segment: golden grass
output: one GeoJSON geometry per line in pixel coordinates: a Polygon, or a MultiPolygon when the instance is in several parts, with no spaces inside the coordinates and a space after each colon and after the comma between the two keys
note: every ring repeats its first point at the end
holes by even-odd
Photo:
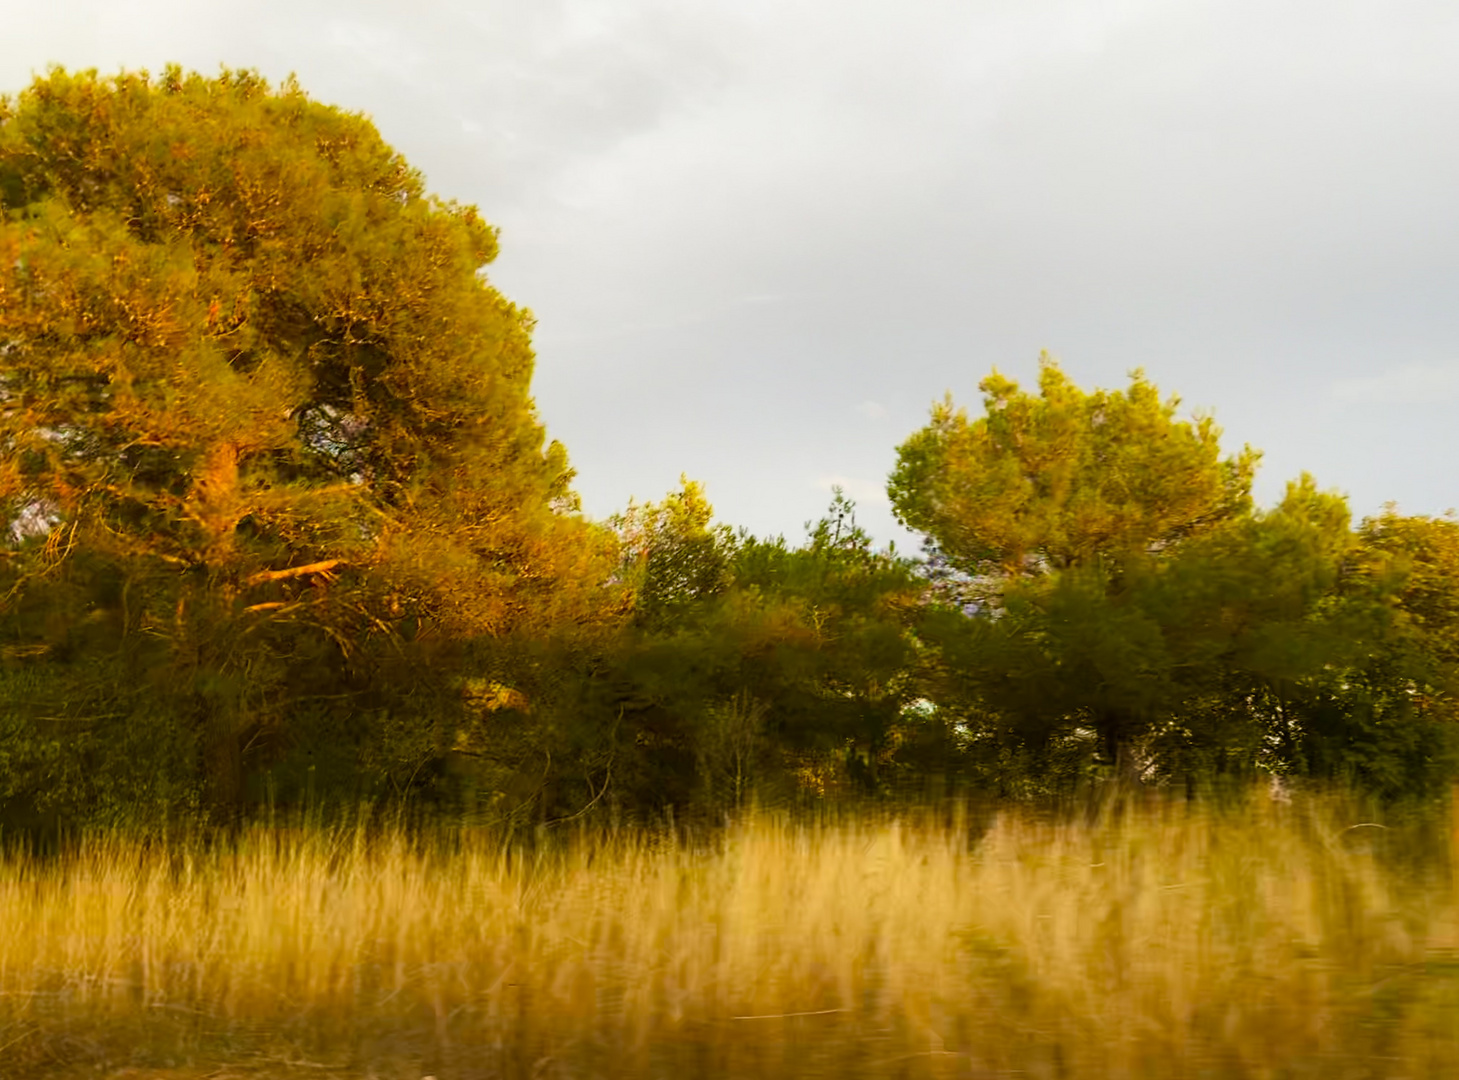
{"type": "Polygon", "coordinates": [[[301,1070],[359,1077],[616,1076],[1459,1077],[1459,923],[1442,842],[1430,861],[1385,858],[1395,831],[1363,826],[1338,802],[1275,803],[1256,792],[1243,806],[1220,813],[1179,803],[1148,802],[1073,821],[1007,810],[972,830],[965,816],[908,813],[805,824],[762,813],[694,847],[648,832],[586,832],[531,853],[483,833],[441,831],[425,843],[399,830],[251,829],[231,843],[144,843],[93,836],[52,861],[9,855],[0,866],[0,1076],[103,1075],[124,1065],[186,1069],[130,1075],[201,1075],[229,1064],[264,1076],[301,1070]]]}

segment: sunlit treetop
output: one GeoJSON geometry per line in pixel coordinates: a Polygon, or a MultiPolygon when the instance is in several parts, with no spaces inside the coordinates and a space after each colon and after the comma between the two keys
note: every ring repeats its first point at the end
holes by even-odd
{"type": "Polygon", "coordinates": [[[1047,355],[1041,359],[1038,394],[1031,394],[997,372],[981,381],[985,415],[973,419],[949,397],[934,406],[930,423],[902,444],[888,490],[900,522],[929,536],[952,562],[967,572],[1013,576],[1161,550],[1247,512],[1257,454],[1247,447],[1234,457],[1221,457],[1218,430],[1210,418],[1177,419],[1178,398],[1164,399],[1138,370],[1125,391],[1081,391],[1047,355]]]}
{"type": "Polygon", "coordinates": [[[503,298],[481,273],[497,252],[497,234],[473,208],[427,195],[421,178],[363,116],[311,101],[292,79],[275,88],[252,71],[225,71],[211,79],[170,67],[161,75],[50,71],[0,109],[0,523],[17,544],[61,525],[136,556],[198,569],[240,591],[264,572],[334,559],[392,583],[392,601],[491,631],[564,596],[562,580],[594,576],[608,544],[578,520],[565,451],[545,438],[530,396],[532,314],[503,298]]]}

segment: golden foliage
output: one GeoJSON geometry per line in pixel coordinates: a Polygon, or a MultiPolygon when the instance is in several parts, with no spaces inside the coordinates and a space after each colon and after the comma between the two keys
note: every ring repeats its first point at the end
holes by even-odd
{"type": "Polygon", "coordinates": [[[462,1060],[511,1072],[550,1059],[552,1076],[609,1067],[615,1076],[658,1075],[673,1062],[696,1075],[883,1075],[894,1062],[914,1075],[1056,1075],[1087,1076],[1328,1076],[1339,1061],[1383,1062],[1372,1075],[1450,1075],[1459,1064],[1459,1038],[1446,1018],[1456,993],[1459,911],[1444,875],[1408,874],[1380,858],[1385,836],[1341,804],[1254,794],[1242,809],[1224,812],[1168,801],[1111,808],[1094,824],[1008,811],[986,821],[918,814],[799,825],[761,814],[696,847],[650,833],[580,833],[564,846],[521,851],[491,835],[463,832],[422,845],[399,831],[248,830],[234,846],[93,837],[54,863],[13,856],[0,863],[0,924],[29,931],[0,937],[0,1023],[65,1024],[72,1033],[126,1024],[136,1040],[171,1023],[271,1036],[342,1062],[366,1042],[421,1061],[457,1050],[462,1060]]]}

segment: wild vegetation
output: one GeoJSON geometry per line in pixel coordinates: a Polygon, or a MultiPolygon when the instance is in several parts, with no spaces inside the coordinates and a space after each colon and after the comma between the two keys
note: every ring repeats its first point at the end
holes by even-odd
{"type": "Polygon", "coordinates": [[[0,921],[31,931],[0,938],[0,1076],[86,1075],[130,1065],[134,1076],[318,1075],[324,1066],[357,1077],[977,1076],[1085,1077],[1446,1076],[1459,1067],[1459,907],[1432,823],[1368,824],[1357,803],[1299,797],[1283,803],[1262,792],[1217,807],[1158,796],[1108,804],[1092,818],[1056,818],[1023,809],[902,810],[805,821],[764,813],[691,837],[637,830],[579,829],[553,843],[522,844],[472,830],[411,836],[393,827],[290,831],[251,826],[233,845],[151,844],[99,833],[49,863],[13,856],[0,864],[0,921]]]}
{"type": "Polygon", "coordinates": [[[1442,797],[1458,773],[1459,521],[1387,512],[1354,525],[1344,498],[1302,475],[1270,509],[1251,500],[1257,452],[1223,453],[1211,418],[1188,418],[1139,371],[1124,390],[1082,391],[1046,356],[1032,392],[995,372],[981,381],[981,413],[944,399],[898,449],[888,491],[898,518],[926,540],[918,556],[876,547],[841,492],[801,539],[756,537],[718,521],[698,482],[598,522],[581,512],[565,448],[547,439],[530,394],[532,317],[489,283],[498,236],[474,208],[437,198],[368,121],[241,70],[207,78],[169,67],[162,75],[51,72],[0,105],[0,909],[0,993],[0,1073],[104,1066],[130,1045],[150,1061],[251,1061],[268,1070],[316,1056],[365,1074],[420,1067],[495,1075],[801,1075],[818,1070],[867,1075],[1331,1075],[1339,1059],[1375,1075],[1438,1075],[1454,1064],[1454,892],[1442,797]]]}

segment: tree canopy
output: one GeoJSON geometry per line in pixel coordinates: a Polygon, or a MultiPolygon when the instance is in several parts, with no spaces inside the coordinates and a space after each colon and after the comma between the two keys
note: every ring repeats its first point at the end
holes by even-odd
{"type": "MultiPolygon", "coordinates": [[[[1343,715],[1355,704],[1356,672],[1381,652],[1401,651],[1394,606],[1444,608],[1415,582],[1403,598],[1391,591],[1399,578],[1359,569],[1360,537],[1351,530],[1346,500],[1302,476],[1273,510],[1256,511],[1249,495],[1257,455],[1248,448],[1223,459],[1210,417],[1188,421],[1137,371],[1127,392],[1082,392],[1045,356],[1036,397],[996,373],[981,382],[986,415],[972,421],[948,399],[934,407],[930,423],[902,444],[888,490],[901,521],[927,533],[934,565],[942,565],[941,604],[926,631],[939,650],[942,696],[978,717],[974,727],[1002,753],[1012,746],[1042,758],[1084,743],[1107,767],[1127,777],[1311,767],[1300,745],[1316,746],[1318,686],[1340,683],[1343,715]]],[[[1424,748],[1385,783],[1411,786],[1445,755],[1446,734],[1428,719],[1390,712],[1388,723],[1403,724],[1424,748]]],[[[1369,527],[1369,547],[1423,534],[1414,524],[1369,527]]],[[[1434,553],[1445,534],[1436,531],[1420,549],[1434,553]]]]}
{"type": "MultiPolygon", "coordinates": [[[[198,687],[209,713],[230,715],[217,739],[228,743],[249,716],[286,707],[291,672],[280,670],[276,703],[248,702],[270,661],[301,655],[300,637],[327,638],[337,661],[346,664],[368,639],[503,634],[523,621],[592,621],[603,608],[600,586],[611,567],[612,537],[578,517],[564,448],[546,440],[530,394],[532,316],[497,293],[481,272],[497,253],[497,234],[473,208],[427,196],[421,179],[363,117],[313,102],[291,81],[276,89],[249,71],[226,71],[212,80],[170,68],[162,76],[49,73],[0,110],[0,511],[13,583],[57,579],[63,555],[93,578],[87,609],[109,608],[117,632],[167,641],[179,672],[198,687]]],[[[57,647],[41,625],[11,622],[12,649],[57,647]]]]}
{"type": "Polygon", "coordinates": [[[980,383],[986,414],[973,421],[948,398],[933,407],[931,422],[901,445],[888,488],[896,515],[905,526],[929,534],[944,555],[968,573],[1014,576],[1081,565],[1164,548],[1201,533],[1247,511],[1257,455],[1248,448],[1234,458],[1220,458],[1219,431],[1208,416],[1193,423],[1175,419],[1179,398],[1162,401],[1157,390],[1137,371],[1127,392],[1082,392],[1046,354],[1041,360],[1038,396],[1020,391],[1018,384],[995,372],[980,383]]]}
{"type": "Polygon", "coordinates": [[[752,536],[718,520],[699,482],[595,522],[581,513],[565,448],[548,439],[531,395],[533,315],[499,294],[487,275],[499,238],[474,207],[438,198],[365,117],[312,101],[292,80],[275,87],[248,70],[203,77],[171,66],[160,75],[52,71],[0,106],[0,827],[37,813],[105,820],[184,813],[229,820],[266,802],[328,798],[423,802],[502,820],[562,821],[602,808],[646,814],[680,806],[718,813],[756,796],[795,800],[963,787],[1042,795],[1104,781],[1195,784],[1265,773],[1342,780],[1397,798],[1458,774],[1459,522],[1386,513],[1353,526],[1345,499],[1301,475],[1273,508],[1253,505],[1254,450],[1225,454],[1210,416],[1186,417],[1138,371],[1124,390],[1081,390],[1046,356],[1033,393],[995,371],[982,381],[980,416],[945,398],[899,448],[887,490],[897,518],[926,537],[922,559],[875,547],[842,491],[800,541],[752,536]]]}

